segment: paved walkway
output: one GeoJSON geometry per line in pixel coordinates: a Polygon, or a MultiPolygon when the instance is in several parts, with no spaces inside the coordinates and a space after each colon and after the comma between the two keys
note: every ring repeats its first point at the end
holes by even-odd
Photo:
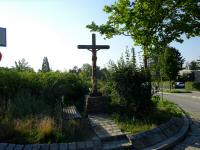
{"type": "Polygon", "coordinates": [[[191,124],[191,128],[186,138],[178,145],[173,149],[176,150],[196,150],[200,149],[200,116],[196,114],[196,115],[194,114],[190,116],[192,117],[192,118],[191,122],[192,120],[191,124]]]}
{"type": "Polygon", "coordinates": [[[116,124],[114,122],[109,116],[105,115],[90,115],[87,117],[89,117],[91,124],[95,132],[99,138],[106,138],[106,137],[122,135],[123,134],[116,124]]]}
{"type": "Polygon", "coordinates": [[[121,131],[111,118],[107,115],[89,115],[88,117],[93,128],[96,134],[101,141],[102,143],[102,147],[104,150],[109,149],[113,149],[130,148],[132,144],[131,143],[126,136],[126,135],[121,132],[121,131]]]}

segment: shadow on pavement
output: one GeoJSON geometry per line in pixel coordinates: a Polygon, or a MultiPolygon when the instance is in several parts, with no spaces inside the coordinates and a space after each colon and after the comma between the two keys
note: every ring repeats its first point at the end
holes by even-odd
{"type": "Polygon", "coordinates": [[[191,123],[190,130],[187,135],[185,139],[176,146],[175,145],[174,150],[193,150],[200,149],[200,118],[198,119],[196,119],[192,118],[191,123]]]}

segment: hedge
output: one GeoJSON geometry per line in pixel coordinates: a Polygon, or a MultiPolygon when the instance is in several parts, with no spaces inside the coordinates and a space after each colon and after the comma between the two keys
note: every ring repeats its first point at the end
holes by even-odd
{"type": "Polygon", "coordinates": [[[71,73],[51,72],[44,73],[40,72],[39,73],[33,72],[20,72],[12,69],[4,68],[0,68],[0,115],[4,112],[9,111],[10,115],[14,115],[15,117],[25,114],[33,114],[37,113],[48,112],[52,110],[57,106],[61,104],[61,97],[64,96],[64,101],[65,105],[73,104],[77,105],[80,110],[83,105],[83,100],[84,95],[88,92],[88,88],[86,82],[77,75],[71,73]]]}
{"type": "Polygon", "coordinates": [[[200,91],[200,83],[196,82],[186,82],[185,84],[185,88],[188,90],[193,90],[200,91]]]}

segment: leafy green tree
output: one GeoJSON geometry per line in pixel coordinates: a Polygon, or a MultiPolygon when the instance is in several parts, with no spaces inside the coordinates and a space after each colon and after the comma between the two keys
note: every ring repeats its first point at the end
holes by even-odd
{"type": "Polygon", "coordinates": [[[196,61],[191,61],[189,65],[190,70],[198,70],[199,69],[198,65],[196,61]]]}
{"type": "Polygon", "coordinates": [[[172,86],[172,81],[175,81],[178,75],[178,73],[182,68],[183,62],[184,64],[184,60],[181,55],[181,54],[177,49],[170,47],[169,47],[165,49],[164,53],[160,56],[160,60],[161,74],[163,74],[165,78],[166,77],[170,82],[170,91],[172,86]]]}
{"type": "Polygon", "coordinates": [[[200,56],[199,59],[197,59],[198,64],[200,65],[200,56]]]}
{"type": "Polygon", "coordinates": [[[22,60],[15,61],[15,66],[12,67],[12,68],[17,70],[18,71],[34,71],[33,68],[31,68],[28,64],[28,62],[26,62],[25,58],[20,59],[22,60]]]}
{"type": "Polygon", "coordinates": [[[130,50],[127,46],[124,55],[122,52],[122,54],[119,60],[118,60],[116,64],[112,61],[109,62],[110,66],[114,66],[113,67],[117,65],[119,68],[123,68],[123,67],[127,66],[131,68],[133,68],[133,70],[136,70],[137,68],[135,55],[135,51],[133,47],[132,47],[130,50]]]}
{"type": "Polygon", "coordinates": [[[90,80],[91,79],[92,71],[92,66],[90,64],[86,63],[82,65],[80,75],[81,76],[85,79],[90,80]]]}
{"type": "Polygon", "coordinates": [[[46,57],[43,58],[42,68],[42,72],[50,72],[50,70],[51,70],[49,65],[48,58],[46,57]]]}
{"type": "MultiPolygon", "coordinates": [[[[85,64],[84,63],[80,69],[79,69],[80,71],[80,75],[87,80],[90,80],[92,75],[92,66],[90,64],[86,63],[85,64]]],[[[96,71],[97,79],[99,79],[103,78],[103,74],[99,66],[97,66],[96,71]]]]}
{"type": "Polygon", "coordinates": [[[72,70],[71,68],[69,71],[71,73],[79,74],[81,70],[81,69],[76,66],[74,66],[72,70]]]}
{"type": "Polygon", "coordinates": [[[130,36],[134,40],[135,44],[139,45],[143,48],[144,62],[144,67],[147,68],[147,60],[149,56],[149,53],[157,53],[164,50],[171,41],[183,42],[181,35],[185,34],[187,38],[198,36],[200,35],[200,17],[199,13],[200,11],[199,2],[196,0],[153,0],[149,1],[139,0],[135,1],[129,0],[119,0],[113,4],[109,6],[105,5],[103,10],[109,15],[106,23],[101,25],[97,25],[93,22],[89,25],[86,26],[93,31],[99,32],[101,34],[106,36],[106,38],[111,38],[116,35],[121,35],[130,36]]]}

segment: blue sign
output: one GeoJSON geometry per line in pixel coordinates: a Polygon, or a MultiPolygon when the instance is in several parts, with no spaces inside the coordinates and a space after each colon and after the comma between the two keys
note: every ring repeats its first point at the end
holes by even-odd
{"type": "Polygon", "coordinates": [[[5,47],[6,47],[6,28],[1,28],[0,26],[0,46],[5,47]]]}

